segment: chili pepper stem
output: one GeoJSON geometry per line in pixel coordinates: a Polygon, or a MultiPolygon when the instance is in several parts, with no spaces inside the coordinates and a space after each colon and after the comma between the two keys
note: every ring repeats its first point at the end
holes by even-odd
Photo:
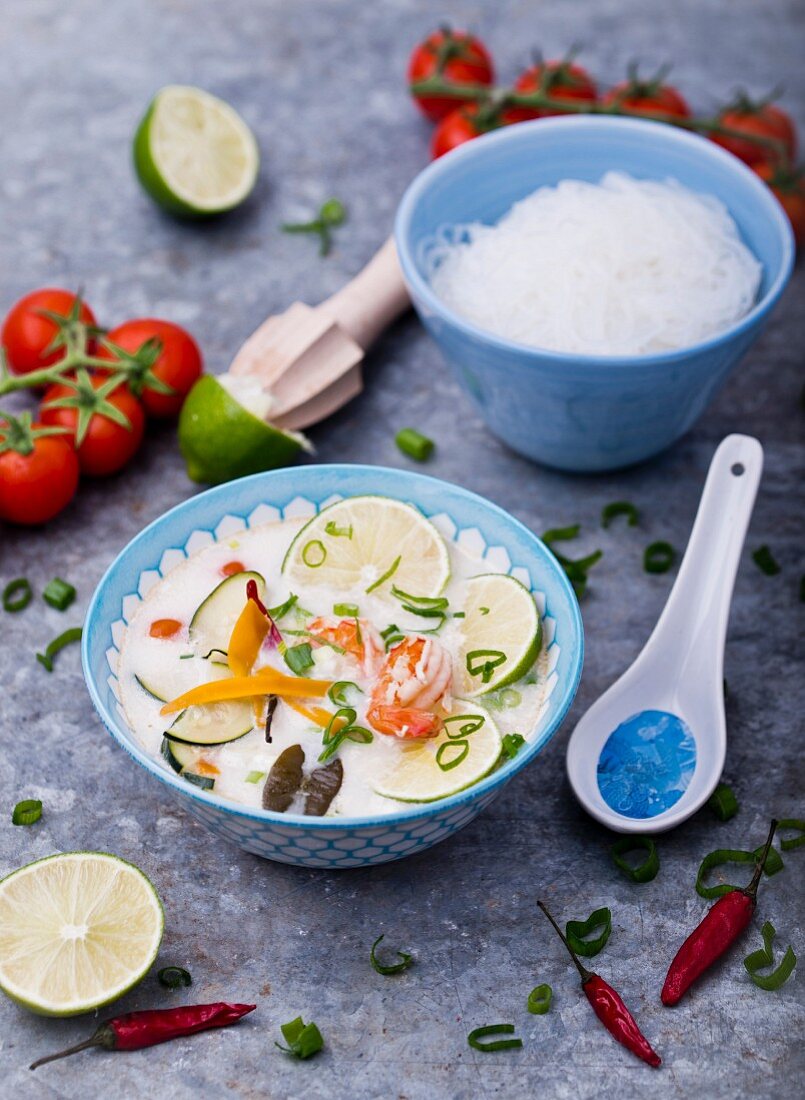
{"type": "Polygon", "coordinates": [[[29,1067],[30,1070],[34,1070],[45,1064],[83,1051],[91,1048],[104,1045],[104,1040],[97,1031],[93,1036],[75,1045],[58,1052],[42,1057],[33,1062],[29,1067]]]}
{"type": "Polygon", "coordinates": [[[566,937],[553,917],[543,902],[539,899],[536,904],[543,912],[561,939],[568,951],[580,974],[583,985],[594,976],[581,963],[576,953],[571,946],[566,937]]]}
{"type": "Polygon", "coordinates": [[[778,824],[778,819],[772,819],[769,833],[759,859],[756,865],[753,876],[750,882],[743,892],[755,901],[759,883],[766,861],[778,824]]]}

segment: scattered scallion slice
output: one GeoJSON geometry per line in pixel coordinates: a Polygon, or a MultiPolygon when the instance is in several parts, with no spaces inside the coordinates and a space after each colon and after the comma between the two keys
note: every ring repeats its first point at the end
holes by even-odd
{"type": "Polygon", "coordinates": [[[56,576],[48,583],[43,592],[42,595],[46,603],[60,611],[66,610],[74,601],[76,597],[76,590],[74,586],[56,576]]]}
{"type": "Polygon", "coordinates": [[[501,1039],[484,1042],[480,1040],[497,1035],[512,1035],[516,1029],[514,1024],[501,1023],[479,1027],[469,1033],[467,1038],[469,1046],[476,1050],[483,1052],[491,1052],[509,1049],[521,1048],[523,1044],[520,1038],[501,1039]]]}
{"type": "Polygon", "coordinates": [[[189,987],[192,983],[192,979],[191,975],[185,968],[177,966],[167,966],[158,971],[157,976],[159,983],[164,987],[168,989],[175,990],[185,987],[189,987]]]}
{"type": "Polygon", "coordinates": [[[657,876],[659,869],[659,858],[654,840],[647,836],[632,836],[628,835],[621,838],[612,845],[610,851],[614,864],[634,883],[645,883],[651,881],[657,876]],[[635,866],[624,858],[627,853],[641,848],[646,851],[646,857],[642,862],[635,866]]]}
{"type": "Polygon", "coordinates": [[[725,822],[731,819],[737,813],[739,806],[735,795],[731,787],[724,783],[719,783],[708,801],[708,806],[720,821],[725,822]]]}
{"type": "Polygon", "coordinates": [[[288,667],[297,675],[301,676],[308,669],[314,666],[314,661],[312,651],[312,646],[308,641],[294,646],[286,648],[283,658],[288,667]]]}
{"type": "Polygon", "coordinates": [[[401,555],[398,555],[389,568],[379,577],[364,591],[368,594],[374,591],[393,576],[396,572],[401,562],[401,555]]]}
{"type": "Polygon", "coordinates": [[[656,574],[663,574],[671,569],[676,559],[676,552],[673,546],[666,541],[659,540],[647,546],[644,552],[644,570],[649,573],[656,574]]]}
{"type": "Polygon", "coordinates": [[[603,949],[611,935],[612,915],[609,907],[602,907],[592,912],[586,920],[571,920],[566,923],[565,934],[568,941],[577,954],[586,957],[594,957],[603,949]],[[601,930],[598,935],[590,939],[586,938],[597,929],[601,930]]]}
{"type": "Polygon", "coordinates": [[[396,434],[395,441],[400,451],[415,460],[421,462],[426,461],[432,453],[435,445],[432,440],[413,428],[403,428],[396,434]]]}
{"type": "Polygon", "coordinates": [[[349,603],[337,603],[333,605],[333,614],[342,618],[356,618],[359,614],[359,609],[358,605],[349,603]]]}
{"type": "Polygon", "coordinates": [[[579,534],[581,525],[576,524],[561,528],[548,529],[542,536],[542,540],[548,545],[570,581],[577,597],[581,598],[586,591],[588,580],[588,571],[602,558],[603,552],[599,549],[580,559],[569,559],[554,548],[553,543],[560,541],[569,541],[575,539],[579,534]]]}
{"type": "Polygon", "coordinates": [[[443,720],[443,726],[449,740],[454,740],[467,737],[478,731],[485,724],[485,717],[477,714],[460,714],[448,717],[443,720]],[[461,723],[456,732],[451,732],[451,725],[454,723],[461,723]]]}
{"type": "Polygon", "coordinates": [[[385,630],[381,631],[381,636],[384,641],[385,648],[387,652],[392,648],[404,640],[405,636],[396,624],[390,624],[385,630]]]}
{"type": "Polygon", "coordinates": [[[539,985],[532,990],[528,997],[527,1004],[528,1011],[532,1014],[541,1015],[545,1014],[549,1011],[552,1000],[552,988],[549,984],[545,983],[539,985]]]}
{"type": "Polygon", "coordinates": [[[526,742],[526,739],[520,734],[515,732],[506,734],[502,737],[501,748],[502,755],[509,759],[513,759],[526,742]]]}
{"type": "Polygon", "coordinates": [[[367,744],[373,741],[373,733],[367,729],[354,724],[357,716],[355,709],[350,707],[340,707],[332,716],[323,733],[323,750],[318,758],[318,762],[323,763],[330,759],[338,750],[341,744],[346,740],[351,740],[357,743],[367,744]]]}
{"type": "Polygon", "coordinates": [[[269,617],[275,621],[281,619],[297,605],[298,601],[298,596],[294,594],[290,594],[288,598],[281,604],[273,608],[268,609],[269,617]]]}
{"type": "Polygon", "coordinates": [[[314,1055],[323,1049],[324,1043],[321,1033],[315,1023],[305,1024],[301,1016],[281,1026],[281,1032],[288,1045],[287,1047],[275,1042],[275,1045],[286,1053],[301,1059],[306,1059],[314,1055]]]}
{"type": "Polygon", "coordinates": [[[413,595],[402,590],[396,586],[392,586],[392,595],[401,602],[403,610],[420,617],[439,619],[439,626],[444,622],[449,604],[447,597],[426,597],[413,595]]]}
{"type": "Polygon", "coordinates": [[[2,591],[2,604],[5,611],[11,613],[20,612],[30,604],[33,594],[31,585],[27,578],[16,578],[9,582],[2,591]]]}
{"type": "Polygon", "coordinates": [[[75,627],[65,631],[52,641],[48,645],[43,653],[36,653],[36,658],[48,672],[53,672],[53,658],[64,648],[70,644],[80,641],[82,634],[82,627],[75,627]]]}
{"type": "Polygon", "coordinates": [[[311,568],[320,568],[324,563],[327,556],[327,551],[321,540],[315,539],[305,544],[301,553],[302,560],[307,567],[311,568]]]}
{"type": "Polygon", "coordinates": [[[393,964],[383,964],[377,959],[376,950],[378,946],[385,937],[382,933],[372,945],[370,956],[370,960],[373,967],[379,974],[386,975],[394,975],[402,972],[408,968],[414,961],[412,955],[401,951],[396,951],[399,961],[393,964]]]}
{"type": "Polygon", "coordinates": [[[265,777],[267,773],[259,770],[252,770],[246,775],[245,782],[252,784],[257,784],[265,777]]]}
{"type": "Polygon", "coordinates": [[[490,649],[479,649],[470,651],[466,655],[466,668],[471,676],[480,676],[482,683],[487,683],[491,680],[494,670],[508,659],[503,651],[490,649]]]}
{"type": "MultiPolygon", "coordinates": [[[[756,864],[762,853],[762,848],[754,851],[722,849],[718,849],[706,855],[703,859],[698,870],[695,885],[698,894],[708,900],[720,897],[736,889],[733,885],[724,883],[706,887],[704,880],[707,874],[714,869],[728,863],[756,864]]],[[[764,873],[769,877],[783,868],[782,858],[775,848],[770,847],[764,866],[764,873]]]]}
{"type": "Polygon", "coordinates": [[[522,701],[522,695],[518,690],[509,687],[505,687],[496,692],[485,697],[485,705],[490,708],[499,710],[512,708],[518,706],[522,701]]]}
{"type": "Polygon", "coordinates": [[[805,844],[805,820],[799,819],[780,819],[778,823],[778,831],[787,830],[793,830],[798,831],[799,835],[794,837],[786,838],[780,840],[780,846],[784,852],[790,850],[800,847],[805,844]]]}
{"type": "Polygon", "coordinates": [[[580,524],[575,524],[560,528],[553,528],[544,532],[542,536],[542,541],[549,545],[557,541],[569,541],[578,537],[580,530],[580,524]]]}
{"type": "Polygon", "coordinates": [[[762,969],[774,964],[773,941],[776,935],[776,930],[770,921],[766,921],[762,927],[761,932],[764,946],[748,955],[744,960],[745,967],[755,985],[767,991],[775,991],[782,987],[791,975],[796,965],[797,958],[791,946],[788,946],[779,965],[768,974],[758,973],[762,969]]]}
{"type": "Polygon", "coordinates": [[[435,758],[436,765],[444,772],[451,770],[461,764],[469,753],[469,742],[464,739],[459,740],[449,740],[443,743],[438,747],[435,758]],[[449,752],[453,754],[448,756],[449,752]]]}
{"type": "Polygon", "coordinates": [[[351,540],[353,536],[353,525],[343,526],[339,526],[333,519],[325,523],[325,533],[332,537],[345,537],[351,540]]]}
{"type": "Polygon", "coordinates": [[[317,217],[307,222],[280,224],[283,232],[294,234],[316,234],[319,238],[320,243],[319,254],[324,257],[329,253],[331,245],[331,229],[341,225],[346,220],[346,209],[343,203],[336,199],[329,199],[323,203],[319,210],[317,217]]]}
{"type": "Polygon", "coordinates": [[[335,706],[342,707],[348,706],[345,696],[347,689],[353,689],[359,693],[363,694],[362,689],[355,683],[351,681],[336,681],[330,687],[327,693],[328,697],[335,706]]]}
{"type": "Polygon", "coordinates": [[[782,571],[780,566],[773,556],[768,545],[763,544],[752,553],[752,559],[760,570],[767,576],[771,576],[779,574],[782,571]]]}
{"type": "Polygon", "coordinates": [[[627,516],[627,525],[633,527],[637,525],[639,520],[639,512],[636,506],[630,502],[626,501],[617,501],[608,504],[602,509],[601,522],[603,528],[608,528],[614,518],[621,516],[627,516]]]}
{"type": "Polygon", "coordinates": [[[15,805],[12,814],[12,824],[16,826],[29,826],[34,824],[42,817],[42,804],[41,800],[30,799],[21,801],[15,805]]]}

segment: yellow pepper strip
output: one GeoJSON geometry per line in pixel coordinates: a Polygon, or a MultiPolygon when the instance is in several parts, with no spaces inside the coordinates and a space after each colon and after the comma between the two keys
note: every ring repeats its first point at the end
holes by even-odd
{"type": "Polygon", "coordinates": [[[253,600],[248,599],[235,624],[228,645],[228,665],[234,677],[243,677],[249,675],[270,627],[269,621],[253,600]]]}
{"type": "Polygon", "coordinates": [[[332,713],[321,707],[307,707],[286,698],[285,702],[289,707],[316,725],[322,728],[326,728],[333,716],[332,713]]]}
{"type": "Polygon", "coordinates": [[[304,698],[322,698],[332,685],[331,681],[317,680],[286,675],[274,669],[264,668],[253,675],[213,681],[196,687],[167,703],[159,710],[162,716],[180,711],[189,706],[207,704],[238,699],[246,699],[258,695],[274,694],[281,697],[304,698]]]}

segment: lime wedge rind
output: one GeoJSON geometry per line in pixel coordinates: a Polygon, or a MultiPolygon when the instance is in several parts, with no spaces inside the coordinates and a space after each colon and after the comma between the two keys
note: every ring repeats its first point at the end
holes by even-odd
{"type": "Polygon", "coordinates": [[[527,673],[537,659],[542,646],[542,621],[533,596],[527,587],[509,573],[488,573],[475,576],[468,582],[462,631],[463,637],[459,660],[463,676],[462,693],[469,698],[477,698],[515,683],[527,673]],[[503,664],[492,670],[490,679],[485,683],[477,676],[472,676],[467,669],[467,655],[473,651],[486,649],[505,652],[507,659],[503,664]]]}

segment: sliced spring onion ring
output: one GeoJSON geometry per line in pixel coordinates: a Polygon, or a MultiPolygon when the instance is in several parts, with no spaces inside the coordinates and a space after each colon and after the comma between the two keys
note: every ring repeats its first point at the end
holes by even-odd
{"type": "Polygon", "coordinates": [[[60,611],[64,611],[72,604],[76,597],[76,590],[74,586],[56,576],[48,583],[43,592],[42,595],[46,603],[60,611]]]}
{"type": "Polygon", "coordinates": [[[288,598],[281,604],[273,608],[268,608],[268,613],[271,619],[276,621],[284,617],[289,611],[295,607],[298,602],[298,596],[294,594],[290,594],[288,598]]]}
{"type": "Polygon", "coordinates": [[[526,739],[520,734],[515,732],[506,734],[502,737],[501,749],[502,755],[512,760],[517,754],[522,746],[526,743],[526,739]]]}
{"type": "Polygon", "coordinates": [[[265,771],[251,770],[245,778],[245,782],[252,784],[256,784],[268,774],[265,771]]]}
{"type": "Polygon", "coordinates": [[[281,1050],[300,1059],[307,1059],[323,1049],[324,1041],[316,1023],[305,1024],[301,1016],[294,1020],[282,1025],[280,1029],[284,1038],[288,1044],[287,1048],[275,1042],[276,1046],[281,1050]]]}
{"type": "Polygon", "coordinates": [[[29,826],[34,824],[42,817],[42,804],[41,800],[30,799],[21,801],[15,805],[12,814],[12,824],[16,826],[29,826]]]}
{"type": "Polygon", "coordinates": [[[320,568],[324,563],[327,556],[327,551],[323,543],[319,539],[314,539],[305,544],[302,550],[301,555],[304,564],[310,568],[320,568]]]}
{"type": "Polygon", "coordinates": [[[571,920],[566,923],[565,933],[567,940],[578,955],[586,957],[593,957],[601,951],[610,938],[612,927],[612,915],[609,907],[602,907],[592,912],[586,920],[571,920]],[[601,929],[600,934],[590,939],[584,938],[597,929],[601,929]]]}
{"type": "Polygon", "coordinates": [[[393,964],[382,964],[378,959],[376,955],[376,949],[384,938],[382,933],[372,945],[370,956],[370,960],[373,967],[379,974],[386,975],[394,975],[402,972],[408,968],[414,961],[412,955],[401,951],[397,951],[397,955],[400,961],[393,964]]]}
{"type": "Polygon", "coordinates": [[[393,576],[396,572],[401,562],[401,555],[398,555],[387,570],[370,585],[365,589],[366,595],[374,591],[393,576]]]}
{"type": "Polygon", "coordinates": [[[798,836],[782,839],[780,841],[780,846],[784,852],[790,850],[800,847],[805,843],[805,820],[799,819],[781,819],[778,823],[778,832],[784,829],[795,830],[799,832],[798,836]]]}
{"type": "Polygon", "coordinates": [[[405,636],[396,624],[391,624],[385,630],[381,631],[381,636],[384,641],[385,648],[387,652],[392,648],[404,640],[405,636]]]}
{"type": "Polygon", "coordinates": [[[404,610],[414,615],[429,618],[439,618],[440,624],[445,620],[449,602],[447,597],[426,597],[413,595],[402,590],[396,586],[392,586],[392,595],[400,601],[404,610]]]}
{"type": "Polygon", "coordinates": [[[463,762],[469,752],[469,743],[466,739],[456,740],[451,739],[441,744],[437,750],[435,758],[436,763],[441,770],[446,772],[453,769],[463,762]],[[458,750],[458,752],[449,759],[445,759],[447,751],[458,750]]]}
{"type": "Polygon", "coordinates": [[[507,656],[503,651],[490,649],[479,649],[470,651],[466,655],[466,668],[471,676],[481,676],[482,683],[487,683],[491,680],[494,669],[507,661],[507,656]]]}
{"type": "Polygon", "coordinates": [[[676,551],[670,543],[661,540],[653,542],[644,550],[644,570],[649,573],[656,574],[663,574],[671,569],[676,559],[676,551]]]}
{"type": "Polygon", "coordinates": [[[544,532],[542,536],[542,541],[549,545],[554,542],[559,541],[569,541],[578,537],[580,530],[580,524],[575,524],[560,528],[553,528],[544,532]]]}
{"type": "Polygon", "coordinates": [[[337,681],[332,684],[327,693],[328,697],[334,705],[343,707],[348,705],[344,696],[347,689],[352,688],[363,695],[363,690],[355,683],[351,681],[337,681]]]}
{"type": "Polygon", "coordinates": [[[314,666],[314,662],[311,645],[308,641],[285,649],[283,659],[290,669],[297,675],[301,675],[308,669],[314,666]]]}
{"type": "Polygon", "coordinates": [[[762,969],[774,964],[773,941],[776,935],[776,930],[770,921],[766,921],[762,927],[761,932],[764,946],[745,957],[744,962],[745,967],[755,985],[767,991],[775,991],[782,987],[791,975],[796,965],[797,958],[791,946],[788,946],[779,965],[768,974],[758,973],[762,969]]]}
{"type": "Polygon", "coordinates": [[[481,728],[485,722],[485,716],[474,714],[459,714],[445,718],[442,723],[449,740],[455,740],[469,736],[481,728]],[[450,727],[452,723],[463,723],[456,732],[451,732],[450,727]]]}
{"type": "Polygon", "coordinates": [[[413,428],[402,428],[395,437],[395,441],[400,451],[417,461],[422,462],[426,461],[432,453],[435,445],[432,440],[413,428]]]}
{"type": "Polygon", "coordinates": [[[351,540],[353,536],[353,526],[339,527],[334,520],[330,520],[325,525],[325,533],[332,537],[345,537],[351,540]]]}
{"type": "Polygon", "coordinates": [[[735,795],[730,785],[719,783],[708,801],[708,806],[720,821],[725,822],[731,819],[737,813],[739,806],[735,795]]]}
{"type": "Polygon", "coordinates": [[[350,603],[337,603],[333,605],[333,614],[338,617],[343,618],[356,618],[359,614],[359,609],[358,605],[350,603]]]}
{"type": "Polygon", "coordinates": [[[559,541],[567,541],[575,539],[580,531],[580,525],[576,524],[561,528],[556,528],[548,530],[542,535],[542,539],[549,547],[571,582],[577,597],[581,598],[586,591],[589,569],[599,561],[603,555],[602,550],[596,550],[584,558],[572,560],[563,555],[553,547],[553,543],[559,541]]]}
{"type": "Polygon", "coordinates": [[[552,1000],[552,988],[548,983],[543,983],[534,988],[528,996],[527,1005],[527,1009],[531,1014],[540,1015],[546,1014],[550,1008],[552,1000]]]}
{"type": "Polygon", "coordinates": [[[776,575],[781,572],[781,568],[779,564],[773,556],[768,545],[763,544],[752,553],[752,559],[757,566],[765,575],[770,576],[776,575]]]}
{"type": "Polygon", "coordinates": [[[82,634],[82,627],[75,627],[65,631],[50,642],[43,653],[36,653],[36,658],[46,669],[49,673],[53,671],[53,659],[63,648],[72,643],[80,641],[82,634]]]}
{"type": "Polygon", "coordinates": [[[159,970],[157,974],[158,980],[163,987],[173,990],[188,987],[192,984],[192,978],[190,973],[185,968],[176,966],[168,966],[159,970]]]}
{"type": "Polygon", "coordinates": [[[614,864],[634,883],[645,883],[651,881],[657,876],[659,869],[659,858],[654,840],[647,836],[626,836],[621,838],[612,845],[610,851],[614,864]],[[645,850],[647,854],[642,863],[634,866],[623,857],[629,852],[634,851],[641,848],[645,850]]]}
{"type": "Polygon", "coordinates": [[[639,520],[639,512],[636,506],[630,502],[626,501],[617,501],[606,505],[602,510],[601,523],[603,528],[608,528],[613,519],[622,515],[627,517],[627,525],[633,527],[637,525],[639,520]]]}
{"type": "Polygon", "coordinates": [[[30,604],[33,594],[31,585],[27,578],[17,578],[10,581],[2,591],[2,604],[5,611],[11,613],[20,612],[30,604]]]}
{"type": "MultiPolygon", "coordinates": [[[[714,851],[705,856],[701,863],[697,873],[695,886],[698,894],[705,899],[715,899],[738,888],[733,885],[724,883],[706,887],[704,882],[706,875],[715,868],[730,863],[756,864],[762,853],[762,847],[755,851],[720,849],[714,851]]],[[[782,858],[774,847],[770,847],[764,866],[764,873],[769,876],[778,872],[783,866],[782,858]]]]}
{"type": "Polygon", "coordinates": [[[468,1034],[467,1040],[470,1047],[481,1052],[490,1052],[508,1049],[521,1048],[523,1044],[520,1038],[503,1039],[486,1042],[479,1041],[487,1037],[497,1035],[512,1035],[515,1030],[515,1024],[501,1023],[476,1028],[468,1034]]]}

